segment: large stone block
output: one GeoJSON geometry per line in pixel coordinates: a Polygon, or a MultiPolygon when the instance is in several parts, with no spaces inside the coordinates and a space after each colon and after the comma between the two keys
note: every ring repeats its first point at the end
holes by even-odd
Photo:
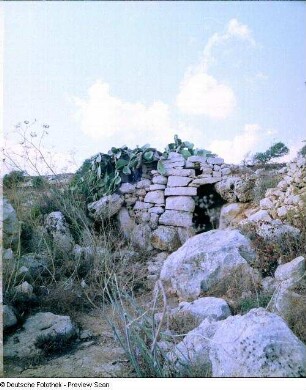
{"type": "Polygon", "coordinates": [[[188,227],[192,226],[192,214],[184,211],[166,210],[161,216],[158,222],[162,225],[174,226],[181,227],[188,227]]]}
{"type": "Polygon", "coordinates": [[[202,178],[194,179],[190,184],[190,186],[194,187],[198,187],[202,185],[210,184],[214,184],[221,180],[221,177],[204,177],[206,178],[202,178]]]}
{"type": "Polygon", "coordinates": [[[168,168],[170,169],[166,169],[165,177],[166,176],[184,176],[195,177],[195,170],[193,169],[186,169],[180,168],[182,169],[176,168],[178,169],[172,168],[168,168]]]}
{"type": "Polygon", "coordinates": [[[193,212],[195,208],[195,202],[193,198],[188,196],[171,196],[166,199],[166,210],[175,210],[182,211],[193,212]]]}
{"type": "Polygon", "coordinates": [[[192,179],[188,177],[176,176],[169,176],[168,180],[167,187],[181,187],[188,186],[192,179]]]}
{"type": "Polygon", "coordinates": [[[197,189],[194,187],[173,187],[169,188],[166,188],[165,191],[165,196],[196,196],[197,194],[197,189]]]}
{"type": "Polygon", "coordinates": [[[151,191],[146,194],[144,201],[148,203],[159,204],[164,204],[165,201],[164,196],[164,191],[162,190],[157,190],[155,191],[151,191]]]}
{"type": "Polygon", "coordinates": [[[96,220],[101,220],[109,218],[118,213],[124,201],[123,197],[117,194],[113,194],[111,195],[105,196],[98,200],[89,204],[88,205],[88,209],[90,213],[91,216],[96,220]]]}

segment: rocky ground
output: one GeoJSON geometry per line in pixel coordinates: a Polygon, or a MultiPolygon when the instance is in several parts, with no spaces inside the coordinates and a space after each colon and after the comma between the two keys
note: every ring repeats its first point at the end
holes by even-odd
{"type": "Polygon", "coordinates": [[[124,183],[116,194],[106,196],[87,205],[84,213],[69,214],[69,205],[62,199],[64,207],[42,212],[34,202],[19,207],[15,199],[4,199],[4,318],[4,353],[5,375],[11,377],[129,377],[133,376],[298,377],[306,377],[306,261],[305,193],[306,173],[306,159],[300,156],[285,167],[271,171],[229,167],[220,159],[200,160],[202,173],[193,179],[198,161],[186,160],[174,154],[166,163],[166,177],[154,171],[152,179],[144,178],[135,184],[124,183]],[[23,228],[26,218],[35,220],[29,232],[23,228]],[[124,350],[114,335],[114,329],[123,341],[124,350]],[[209,231],[200,224],[204,220],[209,222],[209,231]],[[280,180],[271,187],[273,175],[280,180]],[[260,190],[264,179],[266,188],[260,190]]]}
{"type": "MultiPolygon", "coordinates": [[[[114,335],[110,325],[107,320],[110,309],[103,310],[93,310],[87,314],[80,313],[76,319],[78,327],[82,329],[79,333],[78,339],[74,346],[69,350],[62,353],[40,358],[35,360],[32,352],[28,359],[23,358],[16,359],[14,351],[8,350],[17,346],[6,344],[5,349],[5,356],[11,355],[11,358],[5,358],[5,362],[4,376],[9,377],[95,377],[132,377],[133,373],[123,350],[114,339],[114,335]]],[[[36,337],[38,332],[32,328],[36,337]]],[[[18,336],[14,333],[15,341],[18,336]]],[[[20,339],[23,333],[19,333],[20,339]]],[[[18,348],[20,354],[20,345],[18,348]]]]}

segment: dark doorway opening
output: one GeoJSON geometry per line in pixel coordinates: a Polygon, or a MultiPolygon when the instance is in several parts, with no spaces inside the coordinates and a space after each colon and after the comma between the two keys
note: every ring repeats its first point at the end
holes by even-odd
{"type": "Polygon", "coordinates": [[[193,219],[194,226],[197,234],[211,230],[219,228],[219,221],[221,208],[226,202],[215,190],[214,184],[205,184],[207,185],[200,186],[197,191],[197,195],[195,198],[195,202],[196,204],[193,219]]]}

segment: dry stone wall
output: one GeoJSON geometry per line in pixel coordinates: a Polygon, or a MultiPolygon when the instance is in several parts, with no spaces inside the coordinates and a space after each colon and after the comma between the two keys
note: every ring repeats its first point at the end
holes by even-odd
{"type": "Polygon", "coordinates": [[[211,185],[227,178],[231,173],[230,165],[224,163],[222,158],[208,158],[197,156],[191,156],[186,161],[180,153],[170,152],[168,159],[162,160],[165,174],[161,174],[153,168],[149,173],[147,169],[139,182],[133,184],[124,182],[118,190],[123,198],[123,206],[124,210],[119,218],[119,222],[123,231],[129,230],[129,234],[135,243],[139,237],[132,237],[139,234],[139,225],[148,230],[147,225],[151,230],[151,238],[144,241],[142,237],[140,246],[149,248],[153,246],[156,249],[173,251],[173,248],[177,247],[196,233],[194,223],[194,211],[196,207],[198,188],[207,184],[211,185]]]}
{"type": "Polygon", "coordinates": [[[290,214],[291,219],[298,218],[301,209],[305,206],[306,196],[306,157],[299,156],[285,166],[280,171],[284,178],[278,183],[277,187],[268,189],[265,195],[265,198],[260,201],[260,206],[261,210],[266,210],[268,215],[274,219],[278,218],[285,221],[290,214]]]}

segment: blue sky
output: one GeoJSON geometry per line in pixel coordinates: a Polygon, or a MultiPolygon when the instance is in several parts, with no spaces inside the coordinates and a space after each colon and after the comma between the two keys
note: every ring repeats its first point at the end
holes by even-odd
{"type": "Polygon", "coordinates": [[[4,133],[11,147],[15,147],[14,125],[20,121],[37,119],[37,124],[46,123],[50,125],[49,134],[45,141],[45,150],[53,150],[53,157],[63,169],[67,154],[74,150],[77,163],[98,152],[107,152],[111,147],[126,144],[131,147],[148,143],[162,150],[177,132],[182,139],[194,142],[196,146],[211,149],[230,162],[239,162],[247,152],[265,151],[275,141],[284,141],[291,149],[293,155],[302,145],[301,141],[306,139],[306,4],[302,2],[7,2],[2,4],[4,12],[4,133]]]}

